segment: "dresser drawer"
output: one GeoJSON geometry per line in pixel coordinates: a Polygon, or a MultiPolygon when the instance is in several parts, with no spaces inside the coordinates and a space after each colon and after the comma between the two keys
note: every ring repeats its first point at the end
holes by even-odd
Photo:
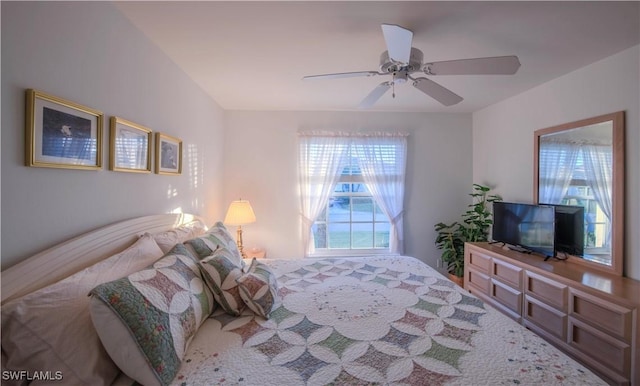
{"type": "Polygon", "coordinates": [[[478,290],[484,294],[489,294],[489,290],[490,280],[489,276],[484,273],[480,272],[473,268],[469,267],[467,270],[467,275],[465,279],[468,284],[478,290]]]}
{"type": "Polygon", "coordinates": [[[506,283],[514,287],[519,288],[521,287],[522,268],[513,265],[493,258],[492,263],[492,275],[497,278],[506,283]]]}
{"type": "Polygon", "coordinates": [[[525,273],[525,293],[537,298],[554,307],[563,313],[567,313],[568,295],[568,287],[563,284],[546,278],[531,272],[527,271],[525,273]]]}
{"type": "Polygon", "coordinates": [[[612,372],[621,376],[626,379],[629,379],[631,370],[631,347],[626,343],[612,337],[572,317],[569,317],[569,345],[584,353],[589,358],[606,372],[612,372]]]}
{"type": "Polygon", "coordinates": [[[528,295],[525,295],[524,306],[524,312],[523,316],[525,320],[534,324],[538,327],[564,342],[566,342],[567,330],[567,314],[563,313],[552,307],[528,295]]]}
{"type": "Polygon", "coordinates": [[[479,271],[489,274],[491,265],[491,257],[478,252],[472,249],[469,254],[469,265],[479,271]]]}
{"type": "Polygon", "coordinates": [[[497,301],[503,305],[508,309],[519,316],[523,315],[522,314],[522,293],[517,289],[515,289],[496,280],[492,279],[491,282],[491,286],[489,295],[493,299],[497,301]]]}
{"type": "Polygon", "coordinates": [[[577,290],[571,288],[570,293],[570,315],[619,338],[626,342],[631,341],[632,329],[632,322],[633,311],[627,308],[607,301],[577,290]]]}

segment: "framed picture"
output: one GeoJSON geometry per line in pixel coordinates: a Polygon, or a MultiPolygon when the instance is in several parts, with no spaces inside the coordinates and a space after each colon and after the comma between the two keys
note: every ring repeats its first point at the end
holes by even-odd
{"type": "Polygon", "coordinates": [[[145,127],[134,123],[119,117],[110,117],[110,156],[109,169],[115,171],[147,173],[151,173],[151,151],[152,131],[145,127]]]}
{"type": "Polygon", "coordinates": [[[182,168],[182,142],[180,139],[156,132],[156,145],[155,172],[158,174],[181,174],[182,168]]]}
{"type": "Polygon", "coordinates": [[[103,113],[97,110],[35,90],[29,89],[26,93],[25,162],[26,166],[98,170],[102,165],[102,141],[103,113]]]}

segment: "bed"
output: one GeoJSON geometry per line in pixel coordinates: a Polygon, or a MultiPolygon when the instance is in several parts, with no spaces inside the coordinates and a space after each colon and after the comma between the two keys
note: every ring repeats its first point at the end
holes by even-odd
{"type": "Polygon", "coordinates": [[[605,383],[593,373],[532,333],[459,287],[419,260],[406,256],[369,256],[365,257],[281,260],[275,259],[245,260],[223,269],[218,264],[233,246],[232,238],[219,223],[208,229],[197,216],[161,215],[129,220],[98,229],[52,248],[2,272],[2,346],[3,382],[42,384],[52,380],[70,384],[133,384],[208,385],[416,385],[529,384],[600,385],[605,383]],[[171,287],[176,296],[156,307],[167,309],[151,318],[147,312],[162,297],[157,294],[171,287]],[[174,282],[156,280],[159,272],[168,272],[174,282]],[[260,286],[252,286],[251,276],[263,279],[260,286]],[[118,311],[120,302],[134,308],[118,311]],[[60,315],[75,315],[61,324],[60,315]]]}

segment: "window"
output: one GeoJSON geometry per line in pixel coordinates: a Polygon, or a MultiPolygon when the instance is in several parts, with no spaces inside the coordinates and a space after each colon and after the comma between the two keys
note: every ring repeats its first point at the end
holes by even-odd
{"type": "Polygon", "coordinates": [[[332,191],[326,206],[312,227],[316,251],[343,249],[351,250],[380,249],[388,251],[390,224],[388,219],[375,200],[364,182],[355,152],[352,147],[348,160],[348,164],[343,167],[337,183],[332,191]]]}
{"type": "Polygon", "coordinates": [[[406,162],[406,135],[398,134],[365,135],[310,135],[301,133],[299,155],[300,183],[304,241],[307,254],[344,254],[380,251],[402,253],[402,232],[405,166],[406,162]]]}

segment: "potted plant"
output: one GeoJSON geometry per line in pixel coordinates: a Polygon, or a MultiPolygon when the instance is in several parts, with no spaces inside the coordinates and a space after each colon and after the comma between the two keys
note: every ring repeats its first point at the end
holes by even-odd
{"type": "Polygon", "coordinates": [[[503,200],[499,195],[490,194],[490,188],[479,184],[473,184],[473,191],[469,194],[473,199],[473,203],[469,205],[468,209],[462,216],[462,222],[454,222],[451,224],[439,223],[434,226],[437,233],[437,237],[435,243],[437,248],[442,250],[441,261],[444,263],[451,280],[462,286],[464,273],[464,242],[475,242],[488,241],[488,234],[489,228],[492,223],[492,214],[489,207],[491,202],[503,200]]]}

